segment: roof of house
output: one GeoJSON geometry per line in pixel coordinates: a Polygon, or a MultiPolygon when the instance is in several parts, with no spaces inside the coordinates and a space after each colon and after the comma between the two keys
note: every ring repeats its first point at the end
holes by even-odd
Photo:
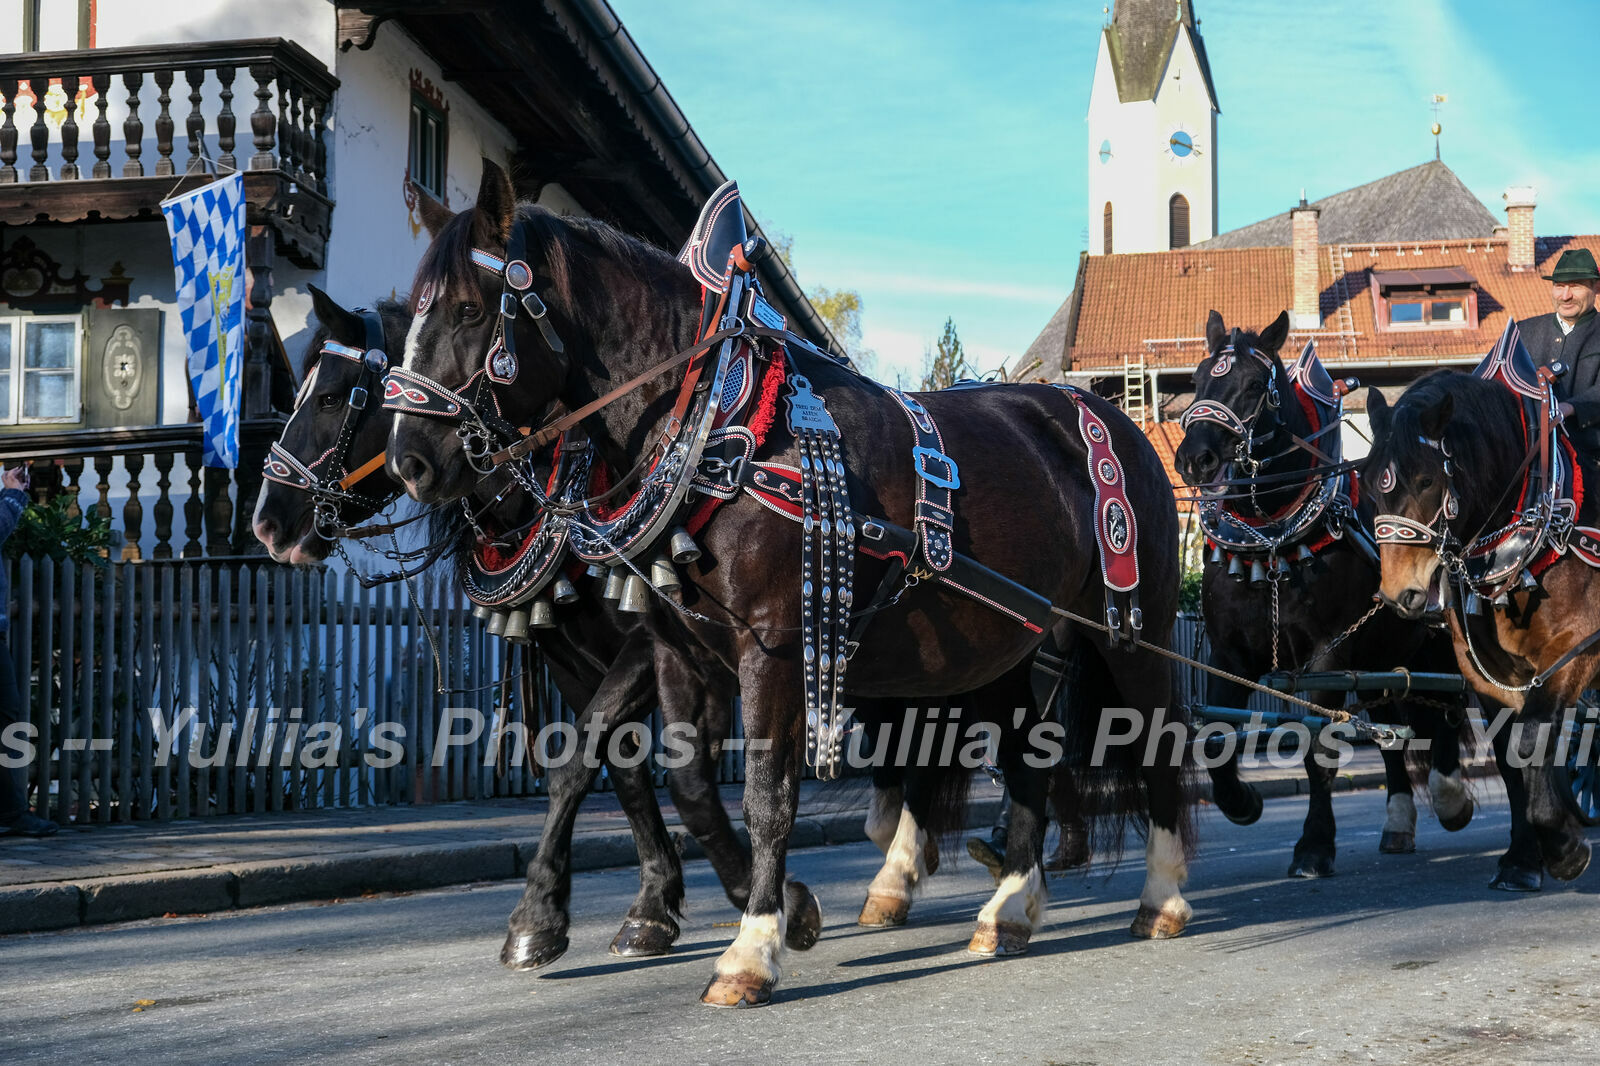
{"type": "MultiPolygon", "coordinates": [[[[1319,209],[1318,230],[1320,244],[1348,244],[1397,241],[1490,238],[1497,223],[1493,215],[1442,161],[1433,160],[1321,199],[1310,205],[1319,209]]],[[[1291,243],[1290,213],[1286,212],[1218,235],[1191,247],[1205,249],[1287,246],[1291,243]]]]}
{"type": "Polygon", "coordinates": [[[1192,0],[1116,0],[1112,21],[1104,29],[1120,100],[1127,102],[1153,99],[1180,32],[1187,34],[1194,48],[1207,91],[1215,109],[1217,98],[1203,42],[1195,27],[1192,0]]]}
{"type": "MultiPolygon", "coordinates": [[[[1143,431],[1152,444],[1162,463],[1169,485],[1182,487],[1184,483],[1175,466],[1175,451],[1185,437],[1182,425],[1174,420],[1143,425],[1143,431]]],[[[1192,509],[1193,505],[1181,492],[1177,510],[1182,513],[1192,509]]]]}
{"type": "MultiPolygon", "coordinates": [[[[1341,363],[1379,361],[1419,364],[1486,353],[1510,317],[1519,319],[1551,311],[1549,283],[1541,279],[1564,249],[1582,246],[1600,254],[1600,235],[1538,238],[1535,245],[1536,269],[1515,271],[1508,266],[1506,239],[1322,245],[1318,259],[1322,329],[1291,332],[1291,345],[1315,338],[1324,360],[1341,363]],[[1471,276],[1478,295],[1478,328],[1378,331],[1371,281],[1373,272],[1441,270],[1449,267],[1471,276]]],[[[1149,367],[1195,367],[1204,353],[1204,328],[1209,311],[1218,310],[1229,325],[1260,329],[1293,304],[1290,247],[1219,249],[1196,246],[1172,252],[1089,256],[1081,264],[1075,296],[1079,301],[1069,334],[1062,341],[1072,371],[1121,372],[1124,356],[1143,354],[1149,367]]],[[[1043,334],[1035,345],[1050,342],[1043,334]]]]}

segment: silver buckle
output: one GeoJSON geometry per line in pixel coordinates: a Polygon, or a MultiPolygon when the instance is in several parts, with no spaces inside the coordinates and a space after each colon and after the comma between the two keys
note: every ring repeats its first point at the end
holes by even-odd
{"type": "Polygon", "coordinates": [[[955,462],[942,452],[922,446],[914,446],[911,452],[916,463],[919,476],[932,484],[950,490],[956,490],[960,488],[959,472],[955,462]],[[947,472],[942,476],[930,472],[927,467],[927,462],[931,459],[942,464],[947,472]]]}

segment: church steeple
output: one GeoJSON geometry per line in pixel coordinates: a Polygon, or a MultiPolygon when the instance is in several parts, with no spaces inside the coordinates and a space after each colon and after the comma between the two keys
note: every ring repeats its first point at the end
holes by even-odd
{"type": "Polygon", "coordinates": [[[1088,114],[1090,254],[1161,251],[1207,239],[1216,233],[1216,92],[1191,0],[1117,0],[1111,19],[1103,30],[1088,114]]]}

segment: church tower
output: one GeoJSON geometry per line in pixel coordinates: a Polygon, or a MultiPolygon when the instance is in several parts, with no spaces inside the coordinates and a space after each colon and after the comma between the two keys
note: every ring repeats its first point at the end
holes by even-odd
{"type": "Polygon", "coordinates": [[[1192,0],[1114,0],[1114,10],[1102,33],[1087,118],[1088,142],[1089,254],[1165,251],[1203,241],[1217,234],[1217,101],[1205,50],[1194,16],[1192,0]]]}

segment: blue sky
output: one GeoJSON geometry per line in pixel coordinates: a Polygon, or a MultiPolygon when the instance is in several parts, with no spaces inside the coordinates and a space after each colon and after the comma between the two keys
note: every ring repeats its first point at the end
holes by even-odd
{"type": "MultiPolygon", "coordinates": [[[[1069,291],[1086,238],[1084,120],[1105,0],[854,0],[798,0],[784,4],[699,0],[692,5],[649,0],[610,2],[717,160],[761,219],[794,237],[796,270],[803,285],[853,288],[862,295],[865,343],[879,353],[879,376],[920,375],[922,356],[949,315],[980,370],[1010,361],[1027,346],[1069,291]]],[[[1346,0],[1322,5],[1275,0],[1195,0],[1221,106],[1217,146],[1220,224],[1226,230],[1287,209],[1304,189],[1312,200],[1432,158],[1430,95],[1445,92],[1443,158],[1499,218],[1508,184],[1537,185],[1536,229],[1542,234],[1600,232],[1600,96],[1596,90],[1600,5],[1590,0],[1520,4],[1482,0],[1346,0]]]]}

